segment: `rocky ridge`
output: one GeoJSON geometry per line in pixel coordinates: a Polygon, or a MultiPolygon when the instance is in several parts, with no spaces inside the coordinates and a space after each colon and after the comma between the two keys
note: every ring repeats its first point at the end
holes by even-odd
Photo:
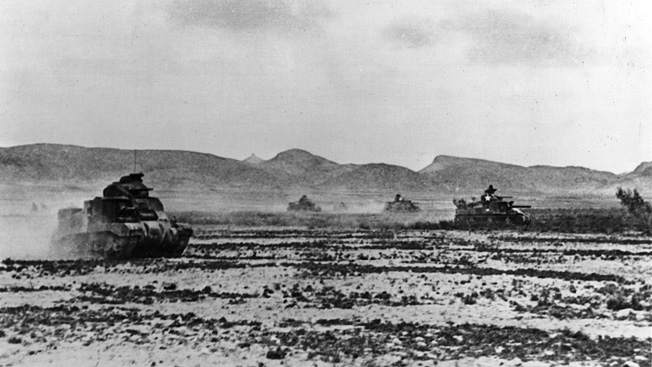
{"type": "Polygon", "coordinates": [[[522,166],[479,159],[454,157],[442,155],[436,157],[431,164],[417,172],[404,167],[382,163],[362,164],[341,164],[299,149],[287,150],[266,161],[254,155],[242,161],[196,152],[164,150],[140,150],[136,151],[106,148],[88,148],[70,145],[33,144],[0,149],[0,184],[31,183],[105,183],[132,171],[135,157],[137,171],[142,171],[151,183],[159,189],[180,190],[210,189],[259,190],[283,191],[289,188],[316,190],[324,192],[343,190],[354,192],[410,192],[473,193],[491,183],[505,193],[567,195],[610,195],[616,186],[635,187],[644,193],[652,189],[652,162],[643,162],[632,172],[621,175],[579,167],[522,166]]]}

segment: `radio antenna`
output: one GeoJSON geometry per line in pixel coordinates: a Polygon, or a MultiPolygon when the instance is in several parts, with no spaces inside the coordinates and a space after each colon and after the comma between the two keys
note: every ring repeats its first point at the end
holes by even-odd
{"type": "Polygon", "coordinates": [[[132,172],[134,172],[135,174],[136,171],[137,151],[138,150],[134,149],[134,167],[132,172]]]}

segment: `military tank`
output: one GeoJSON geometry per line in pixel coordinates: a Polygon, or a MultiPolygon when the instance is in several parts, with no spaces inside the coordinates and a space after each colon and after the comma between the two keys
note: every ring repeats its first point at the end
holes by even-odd
{"type": "Polygon", "coordinates": [[[530,224],[531,220],[530,216],[521,210],[523,208],[532,208],[528,205],[514,205],[514,201],[508,201],[505,199],[511,199],[511,196],[498,196],[494,194],[496,190],[491,185],[481,197],[478,201],[473,199],[469,202],[463,199],[454,199],[453,202],[456,206],[455,219],[455,225],[471,227],[475,226],[497,224],[512,225],[522,225],[526,226],[530,224]]]}
{"type": "Polygon", "coordinates": [[[287,211],[307,211],[320,212],[322,207],[317,206],[315,203],[308,199],[306,195],[304,195],[296,202],[290,202],[287,211]]]}
{"type": "Polygon", "coordinates": [[[99,257],[109,259],[126,259],[148,257],[180,257],[187,246],[193,231],[188,225],[177,223],[175,218],[168,217],[160,200],[148,194],[152,189],[143,184],[143,173],[132,173],[109,185],[103,191],[103,196],[84,202],[83,208],[66,208],[58,211],[58,227],[53,237],[51,246],[53,255],[69,257],[99,257]]]}
{"type": "Polygon", "coordinates": [[[345,212],[349,210],[349,206],[344,202],[340,202],[340,203],[333,206],[333,211],[338,212],[345,212]]]}
{"type": "Polygon", "coordinates": [[[398,213],[403,213],[418,212],[421,210],[418,205],[410,200],[403,198],[400,194],[396,194],[394,201],[390,202],[386,202],[384,209],[385,212],[398,213]]]}

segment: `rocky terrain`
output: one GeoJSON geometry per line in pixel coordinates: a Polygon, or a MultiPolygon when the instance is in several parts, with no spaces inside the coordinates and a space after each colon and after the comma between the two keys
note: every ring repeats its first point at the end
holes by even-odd
{"type": "Polygon", "coordinates": [[[652,242],[649,237],[517,232],[513,231],[381,231],[334,229],[313,230],[287,227],[232,228],[202,225],[182,258],[129,261],[77,260],[4,260],[0,265],[0,365],[78,365],[119,366],[130,364],[156,366],[223,365],[234,366],[431,366],[435,365],[520,366],[650,366],[652,335],[652,242]]]}

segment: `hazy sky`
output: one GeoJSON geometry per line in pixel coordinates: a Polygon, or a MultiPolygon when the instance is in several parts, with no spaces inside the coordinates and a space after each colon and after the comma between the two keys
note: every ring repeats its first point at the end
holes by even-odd
{"type": "Polygon", "coordinates": [[[421,170],[438,154],[480,158],[523,165],[577,165],[615,172],[632,171],[640,161],[652,160],[651,6],[644,0],[567,1],[563,0],[517,1],[484,1],[214,0],[139,1],[5,0],[0,3],[0,147],[41,142],[124,148],[193,150],[242,160],[252,153],[267,159],[286,149],[301,148],[341,163],[384,162],[421,170]]]}

